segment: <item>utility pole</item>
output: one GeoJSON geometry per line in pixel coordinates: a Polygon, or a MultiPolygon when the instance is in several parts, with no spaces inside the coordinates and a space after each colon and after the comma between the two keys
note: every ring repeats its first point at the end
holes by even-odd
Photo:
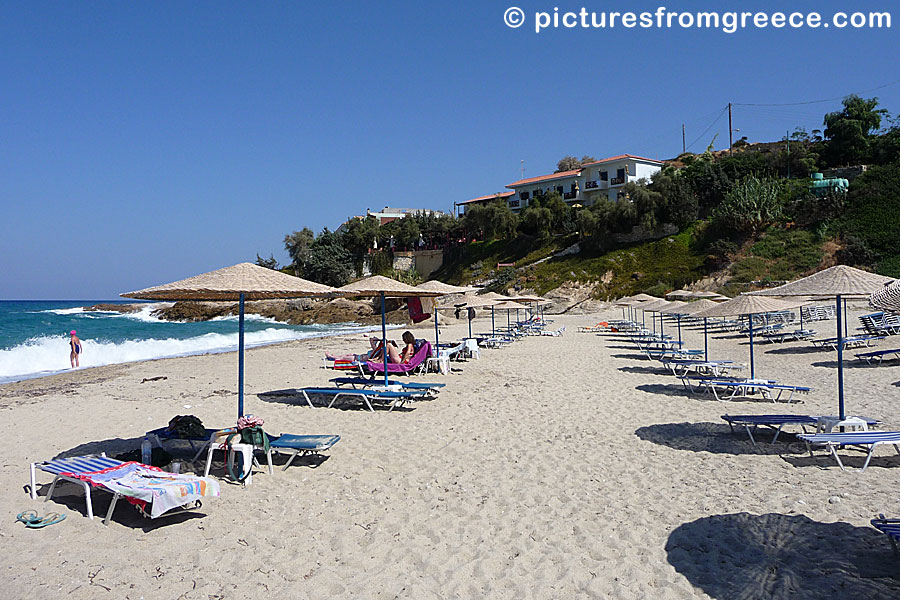
{"type": "Polygon", "coordinates": [[[521,175],[520,179],[524,179],[525,168],[524,165],[525,162],[523,158],[520,162],[520,171],[521,175]]]}
{"type": "Polygon", "coordinates": [[[730,156],[733,156],[733,140],[732,117],[732,103],[728,102],[728,112],[729,134],[729,148],[730,156]]]}
{"type": "Polygon", "coordinates": [[[791,176],[790,172],[791,168],[790,149],[790,135],[788,131],[786,131],[787,151],[787,177],[789,180],[791,176]]]}
{"type": "Polygon", "coordinates": [[[683,152],[681,153],[686,153],[686,145],[685,130],[685,126],[686,125],[682,124],[682,132],[683,152]]]}

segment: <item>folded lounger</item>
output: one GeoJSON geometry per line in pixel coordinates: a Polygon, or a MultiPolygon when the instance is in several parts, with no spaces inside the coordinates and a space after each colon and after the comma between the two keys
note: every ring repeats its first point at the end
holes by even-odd
{"type": "Polygon", "coordinates": [[[31,497],[36,500],[36,468],[52,474],[54,478],[47,495],[45,501],[51,498],[60,479],[80,485],[84,491],[88,517],[93,520],[93,511],[91,499],[91,488],[99,488],[114,495],[103,523],[108,523],[119,497],[124,497],[150,518],[157,518],[172,508],[183,507],[204,497],[219,497],[219,483],[213,479],[184,474],[167,473],[158,468],[134,462],[123,462],[100,454],[31,463],[31,497]]]}
{"type": "Polygon", "coordinates": [[[900,547],[898,547],[898,542],[900,542],[900,519],[886,519],[884,515],[880,513],[879,518],[871,520],[871,524],[876,528],[889,537],[895,556],[900,557],[900,547]]]}
{"type": "MultiPolygon", "coordinates": [[[[771,443],[776,443],[784,425],[800,425],[806,434],[806,426],[817,426],[821,418],[816,416],[784,414],[778,415],[725,415],[720,417],[728,423],[733,433],[735,426],[743,427],[748,434],[753,445],[757,446],[753,433],[758,427],[762,426],[772,429],[775,433],[771,443]]],[[[861,417],[869,427],[878,424],[878,420],[861,417]]]]}
{"type": "Polygon", "coordinates": [[[336,400],[341,397],[353,397],[360,398],[370,410],[374,412],[372,401],[390,402],[390,411],[398,406],[402,406],[407,402],[425,397],[426,392],[422,390],[392,391],[386,391],[374,389],[330,388],[309,388],[298,388],[297,391],[302,394],[310,407],[314,407],[310,395],[316,395],[331,396],[331,400],[327,406],[328,408],[332,407],[336,400]]]}
{"type": "Polygon", "coordinates": [[[838,447],[857,447],[863,450],[867,449],[867,456],[861,471],[865,471],[877,446],[885,444],[893,445],[896,451],[900,454],[900,431],[853,431],[855,432],[802,434],[797,437],[812,445],[825,445],[835,459],[842,470],[846,470],[836,451],[838,447]]]}
{"type": "MultiPolygon", "coordinates": [[[[384,386],[384,380],[359,377],[337,377],[329,380],[332,383],[339,387],[348,385],[354,388],[362,387],[366,388],[376,386],[384,386]]],[[[397,386],[411,390],[428,390],[436,392],[447,385],[443,383],[434,383],[418,382],[395,380],[388,380],[388,386],[397,386]]]]}

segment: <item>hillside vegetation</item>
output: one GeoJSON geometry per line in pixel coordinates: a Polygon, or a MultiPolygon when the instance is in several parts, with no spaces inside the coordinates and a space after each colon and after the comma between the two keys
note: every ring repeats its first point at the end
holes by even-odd
{"type": "MultiPolygon", "coordinates": [[[[389,274],[415,284],[421,279],[414,273],[392,273],[394,249],[444,248],[444,265],[432,276],[453,284],[482,283],[495,290],[530,289],[543,293],[569,282],[592,285],[595,297],[613,297],[642,291],[658,294],[702,279],[702,286],[732,294],[790,279],[836,263],[853,265],[900,278],[900,125],[873,99],[850,96],[843,101],[841,110],[824,115],[824,131],[798,129],[780,142],[752,144],[741,138],[729,152],[712,152],[680,155],[647,181],[631,182],[621,187],[620,201],[601,201],[587,207],[567,205],[556,191],[532,198],[525,209],[515,215],[503,201],[471,206],[461,218],[420,213],[379,226],[373,217],[351,219],[337,232],[323,231],[317,235],[307,228],[285,235],[284,243],[293,261],[285,270],[336,287],[361,274],[366,264],[373,273],[389,274]],[[814,195],[810,175],[827,168],[867,164],[868,170],[851,181],[849,189],[814,195]]],[[[578,158],[564,157],[557,169],[578,168],[578,158]]],[[[260,264],[277,269],[275,259],[257,259],[260,264]]]]}

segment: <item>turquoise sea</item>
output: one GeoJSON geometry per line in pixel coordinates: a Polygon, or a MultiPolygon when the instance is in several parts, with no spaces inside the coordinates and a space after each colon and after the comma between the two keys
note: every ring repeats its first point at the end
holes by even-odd
{"type": "MultiPolygon", "coordinates": [[[[48,375],[69,370],[69,332],[74,329],[84,345],[81,368],[167,357],[234,351],[237,347],[238,317],[219,318],[206,322],[171,322],[158,320],[150,314],[160,303],[147,303],[140,312],[128,314],[113,312],[84,312],[83,307],[104,303],[133,304],[135,301],[0,301],[0,383],[48,375]]],[[[249,347],[312,337],[318,337],[376,329],[352,324],[295,326],[248,314],[245,320],[245,344],[249,347]]]]}

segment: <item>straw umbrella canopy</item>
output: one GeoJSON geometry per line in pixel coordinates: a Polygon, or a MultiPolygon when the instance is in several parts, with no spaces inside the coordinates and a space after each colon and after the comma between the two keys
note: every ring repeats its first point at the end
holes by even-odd
{"type": "Polygon", "coordinates": [[[900,279],[891,284],[887,285],[875,292],[870,297],[870,303],[875,307],[884,310],[896,312],[900,312],[900,279]]]}
{"type": "Polygon", "coordinates": [[[385,297],[392,297],[408,298],[413,297],[437,297],[442,295],[441,293],[423,290],[383,276],[375,275],[351,283],[341,287],[337,291],[346,296],[354,297],[380,297],[381,301],[382,325],[382,345],[385,385],[388,385],[386,324],[385,297]]]}
{"type": "Polygon", "coordinates": [[[720,294],[710,291],[696,291],[692,293],[692,297],[697,298],[720,298],[725,297],[720,294]]]}
{"type": "MultiPolygon", "coordinates": [[[[702,299],[690,302],[684,307],[682,309],[688,316],[694,316],[703,311],[718,305],[720,303],[708,298],[704,298],[702,299]]],[[[704,330],[704,359],[708,361],[709,360],[708,351],[708,318],[703,316],[704,330]]],[[[722,297],[724,299],[728,298],[722,297]]]]}
{"type": "Polygon", "coordinates": [[[668,298],[684,298],[691,297],[693,293],[692,291],[682,289],[667,293],[666,296],[668,298]]]}
{"type": "MultiPolygon", "coordinates": [[[[668,307],[672,302],[663,299],[657,298],[649,301],[642,302],[637,305],[643,312],[659,312],[663,309],[668,307]]],[[[664,329],[662,318],[660,318],[660,328],[662,333],[664,329]]],[[[654,330],[655,332],[655,317],[652,318],[654,330]]]]}
{"type": "MultiPolygon", "coordinates": [[[[460,297],[439,305],[435,308],[442,310],[456,309],[464,306],[468,308],[479,308],[492,306],[500,301],[487,298],[483,295],[477,295],[473,293],[465,293],[460,297]]],[[[472,338],[471,319],[468,319],[469,337],[472,338]]]]}
{"type": "Polygon", "coordinates": [[[495,314],[494,310],[497,303],[509,301],[509,297],[501,295],[495,292],[487,292],[481,296],[486,300],[492,301],[491,308],[491,323],[492,327],[491,336],[495,337],[495,314]]]}
{"type": "Polygon", "coordinates": [[[242,263],[170,283],[121,294],[128,298],[152,300],[198,300],[239,301],[238,378],[238,417],[243,416],[244,394],[244,300],[283,298],[322,297],[337,295],[337,290],[332,287],[309,281],[250,263],[242,263]]]}
{"type": "Polygon", "coordinates": [[[645,301],[658,300],[661,298],[644,293],[640,293],[631,298],[641,301],[645,301]]]}
{"type": "MultiPolygon", "coordinates": [[[[507,313],[507,327],[510,332],[512,331],[511,327],[510,310],[520,310],[527,310],[529,307],[513,300],[506,301],[500,302],[492,306],[492,313],[494,309],[505,309],[507,313]]],[[[521,300],[521,296],[516,299],[521,300]]]]}
{"type": "Polygon", "coordinates": [[[668,306],[658,311],[662,314],[674,315],[677,319],[678,331],[678,340],[680,344],[682,340],[681,331],[681,320],[683,316],[687,314],[684,310],[691,304],[683,301],[671,301],[668,306]]]}
{"type": "MultiPolygon", "coordinates": [[[[473,290],[475,288],[456,286],[444,283],[437,280],[431,280],[417,286],[416,288],[425,292],[434,292],[443,295],[448,295],[465,293],[473,290]]],[[[438,312],[435,305],[435,309],[433,314],[434,318],[435,332],[435,348],[439,353],[439,341],[438,312]]]]}
{"type": "Polygon", "coordinates": [[[750,348],[750,358],[751,378],[755,378],[755,370],[753,346],[753,315],[790,309],[796,306],[796,302],[788,302],[773,298],[768,298],[746,294],[742,294],[732,299],[718,304],[705,310],[694,313],[694,317],[702,318],[734,316],[749,316],[750,348]]]}
{"type": "Polygon", "coordinates": [[[840,420],[844,419],[843,353],[844,337],[842,326],[842,318],[841,303],[842,299],[851,298],[868,297],[875,292],[882,291],[885,285],[891,282],[892,278],[875,274],[844,265],[837,265],[800,279],[774,288],[752,292],[758,296],[795,297],[800,296],[832,296],[836,297],[837,333],[838,393],[840,420]]]}

